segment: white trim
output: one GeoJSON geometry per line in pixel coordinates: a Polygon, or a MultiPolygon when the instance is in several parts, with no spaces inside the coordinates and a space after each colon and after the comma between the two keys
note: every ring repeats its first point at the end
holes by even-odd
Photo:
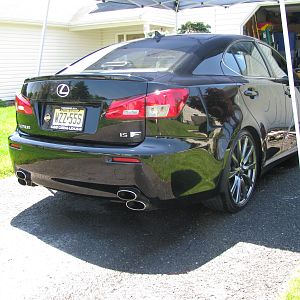
{"type": "Polygon", "coordinates": [[[261,7],[261,6],[259,3],[258,6],[255,7],[247,17],[243,23],[241,24],[240,29],[240,34],[243,35],[244,27],[246,24],[261,7]]]}
{"type": "Polygon", "coordinates": [[[97,29],[98,29],[119,28],[129,26],[133,26],[140,25],[142,26],[146,24],[163,27],[170,28],[175,28],[169,24],[165,23],[164,21],[160,22],[151,22],[143,20],[127,20],[129,21],[124,21],[120,22],[116,21],[102,23],[100,22],[87,24],[71,25],[69,27],[70,31],[79,31],[97,29]]]}
{"type": "MultiPolygon", "coordinates": [[[[11,24],[22,25],[39,26],[39,27],[43,26],[43,21],[35,21],[29,20],[23,19],[25,20],[9,19],[0,19],[0,24],[11,24]]],[[[68,28],[70,25],[68,23],[54,22],[48,22],[47,26],[50,27],[55,27],[68,28]]]]}

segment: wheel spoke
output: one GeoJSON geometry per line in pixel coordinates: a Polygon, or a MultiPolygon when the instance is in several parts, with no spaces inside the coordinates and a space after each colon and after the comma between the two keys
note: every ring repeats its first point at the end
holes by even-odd
{"type": "Polygon", "coordinates": [[[230,190],[232,195],[234,195],[237,185],[237,178],[239,177],[235,176],[233,186],[232,184],[231,190],[230,190]]]}
{"type": "Polygon", "coordinates": [[[251,154],[252,154],[254,149],[253,145],[251,145],[250,149],[246,155],[245,155],[243,160],[243,164],[246,164],[247,163],[249,159],[251,154]]]}
{"type": "Polygon", "coordinates": [[[238,172],[238,170],[234,170],[230,172],[229,173],[229,179],[236,175],[238,172]]]}
{"type": "Polygon", "coordinates": [[[250,163],[249,165],[243,165],[243,169],[246,170],[251,170],[255,169],[256,165],[256,162],[252,162],[254,163],[250,163]]]}
{"type": "Polygon", "coordinates": [[[237,177],[237,184],[236,199],[235,197],[236,203],[238,203],[240,202],[241,194],[241,178],[239,177],[237,177]]]}
{"type": "Polygon", "coordinates": [[[242,163],[245,157],[246,152],[248,144],[248,137],[246,136],[244,140],[244,143],[242,149],[240,162],[241,161],[242,163]]]}
{"type": "Polygon", "coordinates": [[[242,161],[241,160],[242,154],[241,140],[238,140],[237,145],[237,156],[238,160],[242,161]]]}

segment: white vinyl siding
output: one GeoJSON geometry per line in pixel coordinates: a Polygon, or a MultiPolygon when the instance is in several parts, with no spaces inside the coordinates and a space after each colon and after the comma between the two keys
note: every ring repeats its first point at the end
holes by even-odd
{"type": "Polygon", "coordinates": [[[53,28],[47,31],[44,49],[43,59],[41,71],[41,75],[46,74],[50,74],[60,69],[66,65],[91,52],[98,49],[102,46],[99,30],[90,30],[83,32],[71,32],[65,29],[53,28]]]}
{"type": "MultiPolygon", "coordinates": [[[[39,54],[41,26],[19,24],[0,23],[0,97],[1,100],[10,100],[14,98],[14,94],[20,89],[25,78],[37,75],[36,74],[39,54]]],[[[62,68],[66,65],[96,49],[101,46],[100,35],[99,30],[92,30],[81,32],[70,32],[67,28],[51,27],[47,29],[43,59],[42,64],[41,75],[52,74],[62,68]]]]}
{"type": "Polygon", "coordinates": [[[216,9],[216,14],[215,18],[216,20],[216,24],[215,29],[217,33],[224,34],[242,34],[243,32],[242,25],[245,23],[255,10],[257,8],[257,4],[253,3],[251,4],[234,5],[228,8],[220,8],[216,9]]]}
{"type": "Polygon", "coordinates": [[[256,2],[251,4],[234,5],[228,8],[220,7],[208,7],[197,9],[191,9],[185,10],[180,12],[178,16],[178,29],[182,23],[183,24],[188,21],[197,22],[202,22],[211,26],[211,32],[221,34],[242,34],[242,26],[258,5],[256,2]]]}

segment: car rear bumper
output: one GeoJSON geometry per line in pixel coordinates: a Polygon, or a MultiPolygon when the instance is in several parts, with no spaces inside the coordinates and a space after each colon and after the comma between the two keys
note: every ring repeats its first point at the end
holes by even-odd
{"type": "Polygon", "coordinates": [[[178,198],[184,199],[203,193],[199,200],[205,199],[208,195],[214,195],[217,190],[218,181],[222,168],[223,162],[215,159],[208,146],[208,141],[200,141],[196,146],[185,140],[173,138],[161,138],[149,137],[136,147],[101,147],[94,145],[85,145],[37,139],[32,137],[25,136],[16,132],[9,137],[9,143],[19,144],[20,150],[10,146],[10,153],[15,170],[23,170],[29,173],[32,183],[54,189],[69,192],[116,199],[116,194],[120,188],[136,188],[147,198],[153,202],[178,198]],[[132,157],[140,159],[141,163],[112,163],[112,157],[132,157]]]}

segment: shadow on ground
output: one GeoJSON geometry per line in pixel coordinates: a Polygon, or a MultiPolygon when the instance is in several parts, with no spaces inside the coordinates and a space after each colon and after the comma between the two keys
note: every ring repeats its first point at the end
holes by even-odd
{"type": "Polygon", "coordinates": [[[276,167],[261,179],[253,200],[246,209],[237,214],[232,215],[213,212],[200,206],[138,213],[132,212],[117,204],[106,204],[94,198],[71,195],[58,192],[54,195],[44,199],[20,213],[11,221],[12,225],[37,237],[44,242],[58,249],[90,263],[106,268],[125,272],[147,274],[175,274],[184,273],[199,267],[222,253],[239,242],[247,242],[268,247],[300,252],[300,223],[299,219],[300,205],[300,196],[299,173],[296,159],[292,159],[276,167]]]}

